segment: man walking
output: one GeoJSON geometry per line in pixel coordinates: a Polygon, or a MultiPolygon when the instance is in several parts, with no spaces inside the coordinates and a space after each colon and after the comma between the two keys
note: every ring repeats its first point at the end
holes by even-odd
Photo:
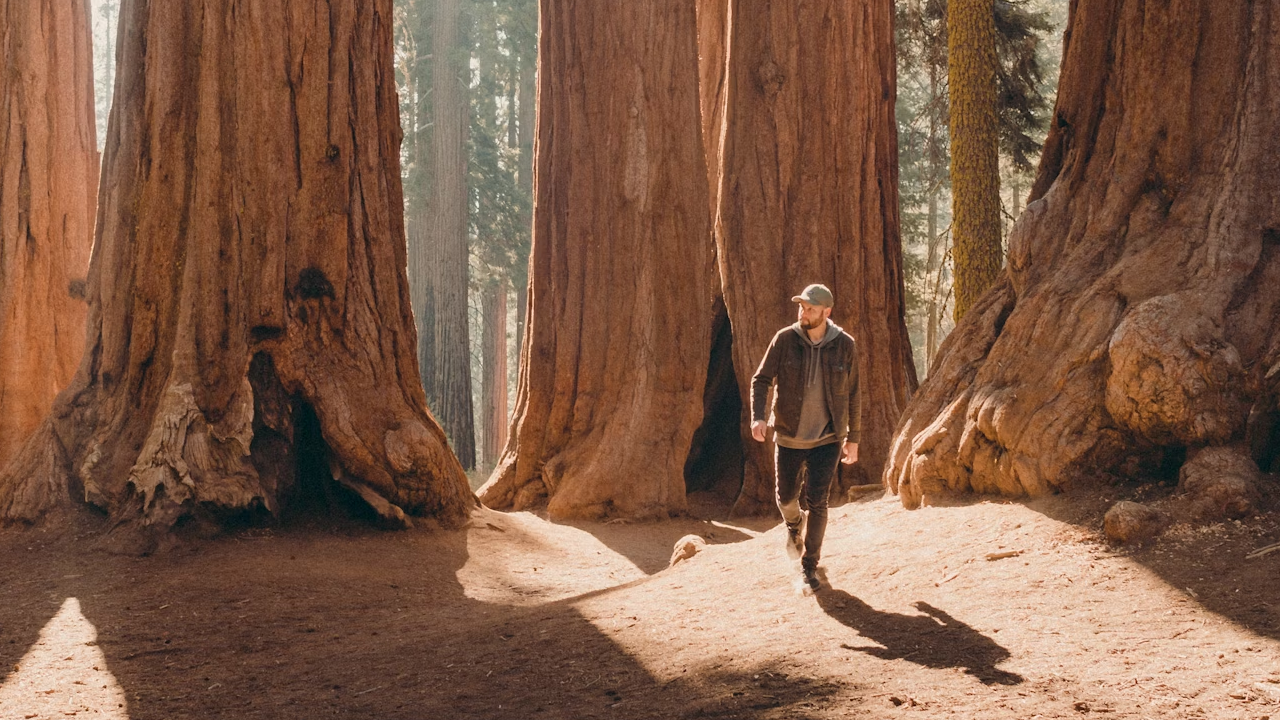
{"type": "Polygon", "coordinates": [[[775,429],[776,500],[787,527],[787,550],[793,559],[800,558],[804,583],[814,591],[821,585],[817,570],[827,520],[828,496],[838,460],[850,465],[857,461],[860,426],[860,402],[857,347],[852,337],[829,319],[834,302],[832,292],[822,284],[811,284],[791,300],[798,303],[798,322],[779,331],[774,337],[752,381],[752,436],[757,442],[765,442],[767,426],[775,429]],[[807,520],[799,505],[801,469],[808,467],[804,491],[808,507],[807,520]],[[765,408],[769,387],[777,383],[771,415],[766,423],[765,408]]]}

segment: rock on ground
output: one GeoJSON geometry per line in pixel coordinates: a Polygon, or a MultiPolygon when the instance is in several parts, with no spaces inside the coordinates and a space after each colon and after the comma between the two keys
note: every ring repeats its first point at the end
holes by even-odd
{"type": "Polygon", "coordinates": [[[1120,501],[1111,507],[1104,516],[1104,532],[1110,540],[1124,544],[1140,542],[1153,538],[1163,530],[1166,523],[1164,515],[1156,509],[1136,502],[1120,501]]]}
{"type": "Polygon", "coordinates": [[[1195,514],[1207,520],[1244,518],[1254,512],[1259,495],[1258,486],[1262,476],[1257,466],[1247,453],[1232,447],[1209,447],[1200,451],[1181,468],[1180,475],[1180,488],[1186,495],[1195,514]]]}

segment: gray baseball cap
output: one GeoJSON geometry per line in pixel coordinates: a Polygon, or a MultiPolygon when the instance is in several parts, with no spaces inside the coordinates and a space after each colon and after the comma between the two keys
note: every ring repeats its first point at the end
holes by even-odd
{"type": "Polygon", "coordinates": [[[792,302],[799,302],[803,301],[813,305],[831,308],[834,304],[834,300],[832,292],[824,285],[820,284],[810,284],[799,295],[792,297],[792,302]]]}

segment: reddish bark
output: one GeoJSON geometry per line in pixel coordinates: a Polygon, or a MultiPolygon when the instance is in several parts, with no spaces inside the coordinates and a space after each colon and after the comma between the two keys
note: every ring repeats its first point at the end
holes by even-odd
{"type": "Polygon", "coordinates": [[[0,54],[4,71],[0,78],[0,469],[13,458],[50,409],[55,395],[72,379],[84,346],[84,282],[92,240],[98,172],[94,114],[91,40],[87,1],[0,0],[0,54]]]}
{"type": "Polygon", "coordinates": [[[503,460],[479,495],[486,504],[502,508],[527,508],[545,500],[553,517],[660,517],[685,509],[683,463],[700,418],[710,345],[715,280],[707,216],[708,196],[699,126],[694,2],[690,0],[660,0],[649,3],[542,1],[535,210],[528,320],[513,429],[503,460]]]}
{"type": "Polygon", "coordinates": [[[344,486],[391,523],[406,523],[405,512],[458,522],[474,503],[461,468],[428,412],[419,380],[408,288],[398,152],[400,135],[391,52],[391,0],[239,4],[224,0],[192,4],[127,0],[122,4],[119,78],[105,154],[100,216],[88,283],[89,327],[87,352],[72,385],[60,395],[52,414],[0,481],[0,515],[32,520],[74,488],[129,529],[165,531],[182,517],[280,509],[313,483],[344,486]]]}
{"type": "MultiPolygon", "coordinates": [[[[772,3],[765,0],[731,0],[728,12],[727,68],[715,234],[724,292],[733,334],[733,359],[742,398],[750,398],[750,380],[776,330],[796,320],[792,295],[811,282],[823,282],[833,290],[836,304],[832,319],[850,331],[860,347],[863,429],[859,463],[842,471],[832,496],[839,499],[847,486],[877,481],[888,453],[891,433],[916,381],[906,327],[897,196],[897,143],[894,116],[895,68],[892,6],[887,0],[862,0],[858,2],[772,3]]],[[[748,457],[737,512],[771,511],[773,504],[772,447],[749,440],[746,402],[741,427],[748,457]]]]}
{"type": "Polygon", "coordinates": [[[506,443],[508,426],[507,343],[507,289],[505,283],[495,282],[485,289],[482,301],[483,328],[482,363],[485,378],[482,390],[483,419],[482,426],[483,449],[482,458],[485,464],[496,463],[506,443]]]}
{"type": "Polygon", "coordinates": [[[1207,446],[1231,445],[1265,465],[1273,462],[1280,391],[1280,212],[1272,182],[1280,172],[1280,15],[1273,4],[1145,3],[1129,0],[1080,0],[1072,5],[1054,121],[1028,207],[1010,235],[1010,261],[1002,283],[986,294],[943,345],[935,370],[911,405],[897,434],[887,480],[913,508],[928,494],[969,491],[1035,495],[1108,476],[1156,476],[1207,446]]]}

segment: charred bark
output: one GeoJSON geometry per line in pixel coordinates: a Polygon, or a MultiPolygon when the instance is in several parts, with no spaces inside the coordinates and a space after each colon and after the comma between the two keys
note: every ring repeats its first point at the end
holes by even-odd
{"type": "Polygon", "coordinates": [[[418,377],[408,286],[399,163],[400,129],[391,58],[391,0],[240,4],[221,0],[195,5],[127,0],[122,4],[118,83],[104,158],[103,189],[88,284],[89,328],[86,353],[72,384],[60,394],[52,414],[0,480],[0,516],[34,520],[71,486],[89,502],[110,511],[118,526],[153,538],[186,517],[279,511],[306,476],[357,495],[390,524],[407,524],[406,513],[457,522],[474,506],[463,472],[428,411],[418,377]]]}
{"type": "Polygon", "coordinates": [[[85,278],[92,241],[98,175],[94,112],[91,40],[87,1],[0,0],[0,54],[4,71],[0,78],[0,469],[13,458],[50,409],[56,394],[72,379],[84,348],[85,278]]]}
{"type": "MultiPolygon", "coordinates": [[[[715,237],[724,292],[733,331],[733,361],[742,398],[750,398],[750,380],[774,332],[796,319],[792,295],[811,282],[823,282],[833,290],[837,302],[832,318],[849,330],[860,346],[864,417],[859,463],[843,470],[831,497],[838,499],[849,485],[878,481],[888,452],[891,433],[916,381],[906,327],[897,195],[897,142],[894,118],[895,68],[892,6],[888,1],[773,3],[762,0],[733,0],[729,3],[727,64],[715,237]]],[[[772,448],[749,439],[746,402],[740,427],[746,450],[743,490],[736,507],[737,512],[773,511],[772,448]]]]}
{"type": "Polygon", "coordinates": [[[542,1],[536,196],[528,321],[513,430],[504,457],[480,495],[485,503],[498,508],[528,508],[546,500],[552,517],[662,517],[685,509],[683,467],[693,432],[699,424],[710,345],[714,279],[703,152],[699,130],[695,11],[691,0],[660,0],[648,3],[542,1]]]}
{"type": "Polygon", "coordinates": [[[1258,419],[1275,416],[1280,367],[1280,208],[1274,201],[1273,180],[1280,170],[1280,15],[1273,4],[1144,3],[1133,0],[1081,0],[1071,6],[1058,100],[1030,203],[1011,232],[1009,269],[943,344],[936,369],[913,401],[895,438],[893,461],[885,476],[907,507],[918,506],[926,494],[967,491],[1036,495],[1099,479],[1159,474],[1170,459],[1193,457],[1206,446],[1232,445],[1244,452],[1267,424],[1258,419]]]}

